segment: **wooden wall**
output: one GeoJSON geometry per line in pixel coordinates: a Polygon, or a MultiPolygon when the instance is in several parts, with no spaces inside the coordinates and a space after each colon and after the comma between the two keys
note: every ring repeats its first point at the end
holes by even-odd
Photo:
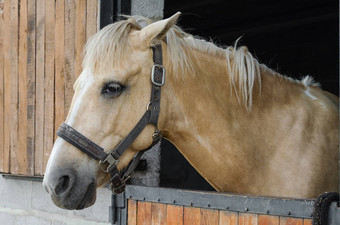
{"type": "Polygon", "coordinates": [[[73,93],[72,87],[75,80],[80,73],[83,47],[89,37],[97,31],[98,5],[98,0],[0,0],[0,172],[21,175],[43,175],[55,138],[55,132],[68,113],[73,93]]]}
{"type": "Polygon", "coordinates": [[[142,201],[128,200],[128,225],[202,225],[311,225],[312,223],[311,219],[305,219],[288,217],[264,215],[258,214],[236,212],[221,210],[207,209],[192,207],[187,207],[158,203],[142,201]]]}

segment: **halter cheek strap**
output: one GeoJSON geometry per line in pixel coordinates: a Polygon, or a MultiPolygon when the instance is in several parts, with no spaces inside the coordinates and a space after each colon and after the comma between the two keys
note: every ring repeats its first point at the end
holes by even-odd
{"type": "Polygon", "coordinates": [[[165,69],[162,65],[162,50],[161,45],[156,45],[153,49],[153,56],[154,64],[152,68],[151,79],[152,85],[151,94],[151,98],[146,111],[139,121],[126,137],[112,150],[110,150],[107,154],[104,149],[90,140],[70,126],[65,123],[61,124],[57,132],[57,135],[94,159],[99,161],[100,166],[104,172],[110,173],[111,177],[110,182],[113,191],[118,194],[125,190],[126,182],[136,167],[140,159],[145,151],[150,149],[161,140],[161,131],[158,130],[158,120],[160,109],[161,88],[164,84],[165,80],[165,69]],[[145,150],[138,152],[134,157],[127,168],[122,171],[118,171],[117,166],[120,157],[144,129],[149,124],[154,125],[156,129],[152,137],[153,141],[152,145],[145,150]]]}

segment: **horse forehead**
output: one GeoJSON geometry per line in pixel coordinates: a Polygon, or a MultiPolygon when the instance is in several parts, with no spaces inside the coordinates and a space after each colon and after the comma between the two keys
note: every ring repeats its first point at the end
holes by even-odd
{"type": "Polygon", "coordinates": [[[89,86],[95,82],[95,78],[93,74],[89,69],[85,68],[77,79],[74,85],[74,90],[78,89],[76,88],[78,87],[82,89],[83,89],[89,86]]]}

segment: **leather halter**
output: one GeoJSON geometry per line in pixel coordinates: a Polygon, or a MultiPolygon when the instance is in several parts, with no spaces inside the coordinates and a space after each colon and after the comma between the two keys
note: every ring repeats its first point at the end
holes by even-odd
{"type": "Polygon", "coordinates": [[[57,135],[65,140],[94,159],[99,161],[100,166],[104,172],[111,173],[110,183],[113,191],[117,194],[122,192],[125,190],[126,182],[137,165],[141,157],[145,151],[150,149],[161,140],[161,131],[158,130],[158,120],[160,109],[161,88],[164,84],[165,78],[165,69],[162,65],[162,48],[160,44],[153,47],[153,58],[154,64],[152,68],[151,77],[152,86],[151,93],[151,98],[146,111],[139,121],[126,137],[112,150],[106,153],[103,148],[93,142],[70,126],[63,122],[57,131],[57,135]],[[134,157],[127,168],[122,171],[118,171],[117,166],[120,157],[125,151],[129,147],[149,123],[155,126],[155,131],[152,137],[153,141],[152,145],[145,150],[138,152],[134,157]]]}

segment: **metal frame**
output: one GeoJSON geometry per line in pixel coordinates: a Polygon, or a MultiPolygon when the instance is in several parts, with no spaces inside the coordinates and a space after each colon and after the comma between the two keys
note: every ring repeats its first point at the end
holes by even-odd
{"type": "Polygon", "coordinates": [[[311,218],[313,210],[314,200],[299,199],[281,198],[267,197],[247,195],[242,195],[217,192],[209,192],[185,190],[180,189],[162,188],[136,186],[128,186],[126,190],[126,198],[141,201],[145,201],[162,203],[185,206],[190,206],[211,209],[227,210],[232,211],[254,213],[281,216],[287,216],[303,218],[311,218]]]}
{"type": "Polygon", "coordinates": [[[336,206],[338,205],[334,201],[330,207],[328,217],[328,225],[339,225],[340,223],[340,208],[336,206]]]}
{"type": "Polygon", "coordinates": [[[210,209],[227,210],[237,212],[243,212],[261,214],[280,216],[286,216],[300,218],[312,218],[314,200],[306,199],[279,198],[248,195],[243,195],[217,192],[197,191],[167,188],[136,186],[128,185],[125,192],[119,195],[113,195],[110,219],[113,225],[126,225],[128,215],[127,204],[127,200],[145,201],[183,206],[189,206],[210,209]]]}
{"type": "Polygon", "coordinates": [[[43,176],[32,176],[20,175],[10,174],[0,173],[1,174],[3,178],[8,179],[16,179],[20,180],[37,181],[42,182],[43,180],[43,176]]]}

